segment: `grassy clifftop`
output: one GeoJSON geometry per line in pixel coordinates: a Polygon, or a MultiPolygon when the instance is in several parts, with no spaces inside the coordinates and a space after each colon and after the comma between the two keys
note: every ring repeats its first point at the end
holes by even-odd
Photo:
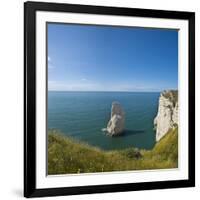
{"type": "Polygon", "coordinates": [[[178,101],[178,90],[168,90],[163,92],[162,91],[162,95],[166,98],[170,100],[173,104],[175,106],[178,101]]]}
{"type": "Polygon", "coordinates": [[[155,169],[172,168],[176,168],[178,165],[178,128],[170,131],[157,143],[153,149],[149,151],[145,150],[138,150],[134,148],[129,148],[124,150],[112,151],[104,151],[95,147],[89,145],[75,140],[69,137],[64,136],[59,133],[55,130],[49,131],[48,138],[48,174],[56,174],[79,173],[104,172],[114,171],[133,170],[155,169]]]}

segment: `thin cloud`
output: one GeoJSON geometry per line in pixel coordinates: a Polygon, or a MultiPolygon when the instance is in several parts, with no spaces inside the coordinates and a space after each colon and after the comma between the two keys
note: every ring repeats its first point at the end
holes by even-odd
{"type": "Polygon", "coordinates": [[[53,69],[55,67],[53,66],[51,61],[52,61],[50,56],[48,56],[48,69],[53,69]]]}
{"type": "Polygon", "coordinates": [[[61,91],[95,91],[95,90],[99,91],[101,87],[96,83],[87,83],[89,82],[83,83],[79,82],[79,83],[60,81],[50,81],[49,79],[48,84],[48,90],[61,91]]]}

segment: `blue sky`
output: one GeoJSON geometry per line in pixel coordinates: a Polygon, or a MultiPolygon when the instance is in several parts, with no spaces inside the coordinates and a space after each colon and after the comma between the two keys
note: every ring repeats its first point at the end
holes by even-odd
{"type": "Polygon", "coordinates": [[[154,29],[150,29],[127,27],[95,26],[83,25],[56,24],[48,24],[48,89],[60,91],[161,91],[167,89],[177,89],[178,81],[178,33],[176,30],[154,29]]]}

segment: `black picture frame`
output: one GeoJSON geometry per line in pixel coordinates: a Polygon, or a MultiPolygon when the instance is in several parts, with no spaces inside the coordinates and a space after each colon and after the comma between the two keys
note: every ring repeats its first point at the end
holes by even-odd
{"type": "Polygon", "coordinates": [[[195,13],[191,12],[169,11],[157,10],[111,7],[66,4],[37,2],[25,2],[24,5],[24,197],[40,197],[47,196],[68,195],[96,193],[115,192],[145,190],[170,188],[189,187],[195,186],[195,13]],[[189,68],[189,97],[189,143],[189,161],[188,165],[189,169],[189,180],[160,181],[158,182],[148,182],[132,183],[120,184],[104,185],[86,186],[70,187],[37,189],[36,186],[36,60],[36,11],[66,12],[79,13],[101,14],[108,15],[133,16],[174,19],[183,19],[189,21],[189,68]]]}

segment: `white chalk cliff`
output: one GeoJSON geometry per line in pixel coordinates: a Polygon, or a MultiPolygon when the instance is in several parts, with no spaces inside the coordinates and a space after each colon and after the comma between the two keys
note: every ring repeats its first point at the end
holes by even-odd
{"type": "Polygon", "coordinates": [[[116,136],[122,134],[124,130],[125,118],[125,114],[123,109],[119,102],[113,102],[112,104],[111,113],[111,117],[108,123],[107,128],[108,135],[112,136],[116,136]]]}
{"type": "Polygon", "coordinates": [[[172,90],[168,90],[170,91],[166,91],[162,92],[159,98],[158,112],[157,115],[154,120],[154,124],[156,131],[156,141],[159,141],[169,130],[178,126],[178,91],[172,90]]]}

